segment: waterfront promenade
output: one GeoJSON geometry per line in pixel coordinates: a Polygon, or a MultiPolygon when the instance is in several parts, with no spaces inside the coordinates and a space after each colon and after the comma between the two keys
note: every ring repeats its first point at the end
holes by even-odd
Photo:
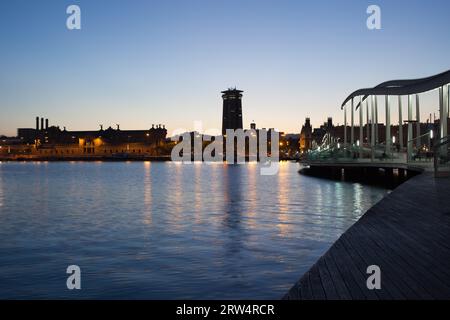
{"type": "Polygon", "coordinates": [[[430,173],[423,173],[406,181],[365,213],[360,220],[345,232],[333,245],[290,290],[283,299],[357,299],[450,299],[450,178],[436,178],[430,173]],[[369,290],[365,284],[369,276],[366,272],[368,265],[378,265],[381,271],[381,290],[369,290]]]}

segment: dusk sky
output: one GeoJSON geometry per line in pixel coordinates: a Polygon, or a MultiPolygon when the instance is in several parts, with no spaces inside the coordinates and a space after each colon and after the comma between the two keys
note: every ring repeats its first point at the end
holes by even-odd
{"type": "MultiPolygon", "coordinates": [[[[228,0],[224,1],[202,0],[127,1],[111,0],[69,1],[61,0],[45,1],[1,0],[0,8],[0,134],[15,135],[17,127],[34,127],[34,116],[48,117],[51,125],[66,126],[68,130],[97,129],[100,123],[107,127],[120,123],[122,129],[148,129],[153,124],[165,124],[169,133],[178,128],[193,129],[194,121],[203,121],[204,129],[221,128],[222,103],[220,91],[234,86],[244,91],[243,104],[244,128],[254,119],[258,127],[274,127],[286,132],[298,133],[307,115],[316,126],[332,115],[335,123],[343,123],[343,115],[339,107],[347,95],[358,88],[373,86],[385,80],[430,76],[450,69],[449,18],[450,4],[449,0],[413,1],[409,0],[371,1],[228,0]],[[81,7],[82,30],[66,29],[66,7],[74,3],[81,7]],[[366,26],[367,8],[371,3],[381,6],[382,30],[369,30],[366,26]]],[[[427,99],[423,107],[423,115],[437,111],[437,101],[427,99]]]]}

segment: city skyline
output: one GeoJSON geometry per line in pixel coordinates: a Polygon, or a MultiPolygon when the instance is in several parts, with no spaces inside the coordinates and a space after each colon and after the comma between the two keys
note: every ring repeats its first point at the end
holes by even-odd
{"type": "Polygon", "coordinates": [[[146,313],[196,319],[250,318],[283,319],[304,310],[295,300],[337,301],[344,300],[397,301],[450,300],[450,85],[449,0],[229,0],[225,1],[203,0],[0,0],[0,301],[26,301],[138,301],[147,305],[146,313]]]}
{"type": "MultiPolygon", "coordinates": [[[[0,62],[4,76],[0,78],[0,135],[15,136],[17,127],[33,127],[29,117],[41,114],[70,129],[86,130],[96,128],[100,122],[106,127],[120,123],[124,129],[146,128],[152,123],[166,123],[169,134],[176,129],[193,130],[195,121],[202,121],[206,129],[221,127],[221,90],[235,86],[245,91],[243,99],[243,123],[246,128],[254,120],[259,127],[274,127],[286,132],[298,133],[306,117],[310,117],[313,126],[318,128],[330,115],[336,124],[344,122],[339,105],[349,93],[360,87],[372,87],[387,78],[417,78],[441,72],[449,68],[446,56],[450,46],[444,41],[435,41],[446,37],[445,13],[450,6],[446,1],[437,1],[433,7],[419,1],[377,2],[381,9],[382,30],[369,30],[366,26],[366,8],[371,3],[364,1],[301,3],[284,1],[273,7],[273,1],[229,1],[223,4],[196,1],[191,4],[174,1],[168,3],[136,1],[126,6],[117,1],[75,2],[82,10],[82,30],[70,31],[65,28],[66,8],[73,1],[45,1],[38,3],[18,2],[1,4],[0,34],[6,50],[2,52],[0,62]],[[240,8],[227,14],[229,6],[240,8]]],[[[436,105],[431,98],[423,101],[422,119],[437,111],[436,105]]]]}

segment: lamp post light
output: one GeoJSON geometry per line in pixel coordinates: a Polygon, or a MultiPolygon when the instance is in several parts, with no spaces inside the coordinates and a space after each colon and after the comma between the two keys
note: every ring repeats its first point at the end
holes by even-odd
{"type": "Polygon", "coordinates": [[[434,132],[433,129],[430,129],[429,134],[429,145],[428,149],[431,151],[433,147],[434,143],[433,145],[434,132]]]}
{"type": "Polygon", "coordinates": [[[397,149],[396,142],[396,137],[394,134],[392,137],[392,145],[393,149],[392,147],[391,150],[390,149],[392,155],[394,154],[394,150],[398,150],[399,152],[399,149],[397,149]]]}
{"type": "Polygon", "coordinates": [[[407,149],[407,159],[409,162],[412,158],[413,148],[413,140],[414,142],[412,125],[417,122],[416,120],[412,120],[412,103],[409,95],[408,98],[408,120],[404,120],[404,123],[407,123],[408,127],[407,149]]]}

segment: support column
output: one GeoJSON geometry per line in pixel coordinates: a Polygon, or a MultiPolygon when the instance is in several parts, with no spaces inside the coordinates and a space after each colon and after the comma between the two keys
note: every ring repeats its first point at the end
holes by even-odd
{"type": "Polygon", "coordinates": [[[369,110],[368,99],[366,99],[366,118],[367,126],[366,133],[367,143],[370,144],[370,133],[369,116],[369,110]]]}
{"type": "Polygon", "coordinates": [[[416,146],[418,149],[421,145],[421,141],[420,134],[421,136],[420,127],[420,109],[419,96],[420,95],[416,94],[416,121],[417,119],[416,128],[416,135],[417,139],[415,140],[416,142],[416,146]]]}
{"type": "Polygon", "coordinates": [[[346,148],[347,142],[347,117],[346,106],[344,106],[344,140],[343,144],[344,148],[346,148]]]}
{"type": "Polygon", "coordinates": [[[444,99],[444,108],[445,112],[444,116],[445,122],[444,120],[445,128],[445,136],[449,135],[448,134],[448,130],[447,125],[448,121],[447,120],[449,115],[448,111],[449,107],[449,98],[448,85],[447,85],[445,86],[444,87],[444,93],[443,91],[444,99]],[[447,90],[445,90],[445,87],[447,87],[447,90]]]}
{"type": "Polygon", "coordinates": [[[351,103],[351,133],[350,146],[354,146],[353,145],[355,141],[354,138],[354,98],[352,98],[351,103]]]}
{"type": "Polygon", "coordinates": [[[379,142],[378,121],[378,109],[377,96],[374,96],[375,104],[375,117],[374,121],[375,127],[375,144],[376,146],[379,142]]]}
{"type": "Polygon", "coordinates": [[[374,159],[374,155],[375,139],[375,132],[374,119],[375,115],[374,108],[374,96],[371,96],[371,152],[372,150],[371,155],[372,160],[374,159]]]}
{"type": "Polygon", "coordinates": [[[412,96],[410,95],[408,95],[408,123],[407,150],[407,158],[409,162],[412,158],[412,151],[413,147],[412,142],[413,137],[412,118],[412,96]]]}
{"type": "Polygon", "coordinates": [[[364,144],[363,135],[363,125],[364,127],[363,118],[363,111],[362,96],[360,96],[360,114],[359,112],[360,117],[359,122],[360,126],[359,131],[359,142],[360,150],[359,154],[361,159],[363,156],[363,151],[362,153],[363,147],[363,142],[364,144]]]}
{"type": "Polygon", "coordinates": [[[386,138],[385,147],[385,151],[386,155],[389,155],[391,152],[391,135],[390,116],[390,98],[387,94],[385,97],[385,103],[386,119],[386,123],[385,134],[386,138]]]}
{"type": "Polygon", "coordinates": [[[400,148],[402,151],[403,147],[403,128],[402,109],[402,103],[401,96],[398,96],[398,108],[399,118],[398,122],[399,126],[399,132],[398,136],[400,148]]]}
{"type": "MultiPolygon", "coordinates": [[[[446,85],[445,85],[439,89],[441,101],[440,105],[440,109],[442,110],[441,120],[440,118],[441,135],[441,138],[447,137],[448,133],[447,123],[448,115],[448,110],[449,104],[448,97],[449,99],[448,86],[446,85]]],[[[447,145],[444,145],[441,149],[440,151],[441,155],[446,156],[447,154],[447,145]]]]}
{"type": "Polygon", "coordinates": [[[444,87],[439,88],[440,108],[440,138],[443,138],[448,135],[447,130],[447,120],[448,116],[447,112],[448,108],[448,101],[446,101],[448,98],[448,91],[444,89],[447,86],[442,86],[444,87]]]}

